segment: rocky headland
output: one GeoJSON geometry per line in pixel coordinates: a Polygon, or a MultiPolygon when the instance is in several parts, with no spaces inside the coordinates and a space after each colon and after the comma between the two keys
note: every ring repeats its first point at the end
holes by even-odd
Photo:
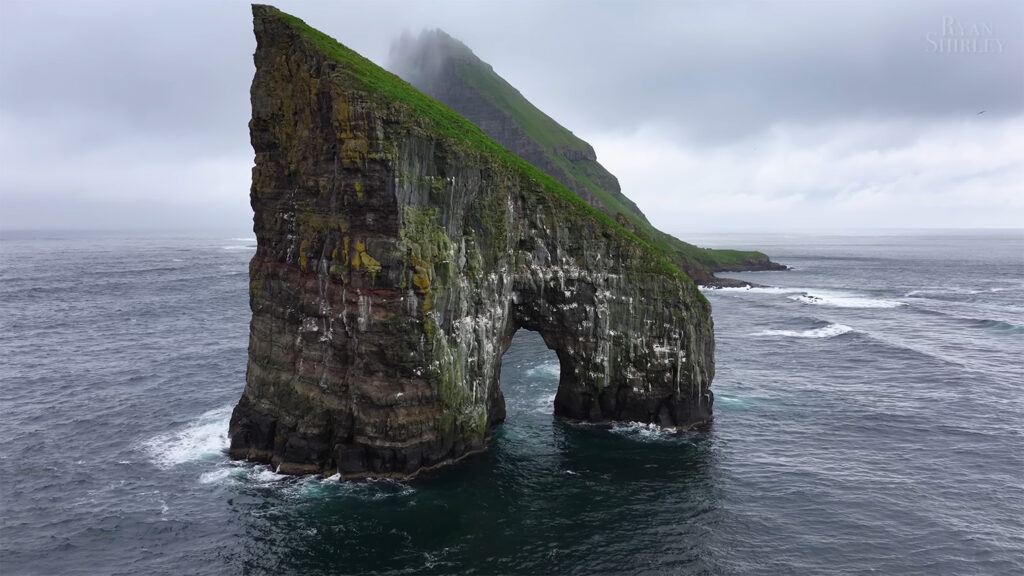
{"type": "MultiPolygon", "coordinates": [[[[698,284],[713,286],[745,286],[746,282],[714,276],[716,272],[764,270],[782,270],[786,267],[774,262],[764,253],[753,251],[712,249],[695,246],[656,229],[633,201],[623,194],[618,179],[599,163],[593,147],[529,102],[524,96],[462,43],[440,30],[425,30],[417,36],[404,35],[392,44],[389,68],[421,91],[445,104],[478,126],[497,142],[570,189],[592,206],[603,212],[667,256],[669,260],[698,284]]],[[[684,228],[690,223],[680,221],[679,228],[684,228]]]]}
{"type": "Polygon", "coordinates": [[[272,464],[280,473],[407,477],[483,449],[506,414],[499,379],[502,355],[518,329],[536,330],[560,360],[560,378],[554,405],[555,416],[586,422],[634,421],[683,428],[709,422],[713,405],[714,339],[710,306],[672,254],[618,219],[593,207],[566,186],[491,140],[478,126],[296,18],[268,6],[253,6],[256,46],[250,133],[256,156],[250,189],[258,247],[250,265],[251,325],[246,387],[230,421],[230,456],[272,464]]]}

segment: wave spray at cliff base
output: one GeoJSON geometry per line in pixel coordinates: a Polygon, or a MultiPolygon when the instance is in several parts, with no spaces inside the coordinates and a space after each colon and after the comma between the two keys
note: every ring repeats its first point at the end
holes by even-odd
{"type": "Polygon", "coordinates": [[[486,452],[410,482],[339,482],[337,478],[282,476],[269,467],[228,460],[223,454],[230,410],[242,392],[247,359],[249,251],[222,249],[228,233],[211,239],[4,239],[3,317],[13,329],[0,332],[0,353],[5,360],[0,479],[4,479],[0,533],[0,565],[6,574],[336,574],[340,567],[351,573],[604,573],[749,574],[794,572],[832,576],[866,572],[907,575],[1024,573],[1023,493],[1016,479],[1024,465],[1020,445],[1024,408],[1020,400],[1020,326],[1024,326],[1024,236],[933,237],[734,239],[737,245],[770,246],[798,270],[744,274],[743,280],[778,286],[773,290],[709,290],[716,330],[715,420],[708,430],[665,434],[641,425],[581,426],[553,419],[551,402],[558,384],[558,360],[537,334],[522,330],[502,359],[502,387],[508,416],[486,452]],[[810,305],[788,298],[805,292],[907,302],[891,308],[810,305]],[[973,288],[931,299],[906,293],[944,284],[973,288]],[[40,277],[75,306],[58,308],[36,291],[40,277]],[[896,248],[921,258],[890,259],[896,248]]]}
{"type": "Polygon", "coordinates": [[[233,406],[227,405],[204,413],[187,425],[177,430],[158,435],[141,443],[142,447],[158,467],[167,468],[192,461],[203,460],[225,455],[229,442],[227,434],[228,426],[233,406]]]}

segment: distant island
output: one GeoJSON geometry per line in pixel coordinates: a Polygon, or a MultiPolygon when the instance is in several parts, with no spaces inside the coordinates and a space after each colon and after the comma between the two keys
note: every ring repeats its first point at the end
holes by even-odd
{"type": "Polygon", "coordinates": [[[779,267],[761,253],[699,249],[654,229],[596,159],[592,148],[535,108],[462,45],[439,32],[426,38],[448,56],[443,80],[402,70],[418,85],[449,102],[454,110],[299,20],[272,7],[253,6],[257,67],[252,86],[251,140],[256,156],[251,192],[257,248],[250,265],[251,330],[245,391],[230,419],[231,457],[272,464],[280,473],[391,477],[408,477],[484,449],[506,412],[499,384],[501,357],[518,329],[536,330],[559,356],[560,378],[553,409],[556,416],[586,422],[634,421],[684,429],[711,421],[714,338],[710,306],[693,281],[714,284],[713,271],[779,267]]]}

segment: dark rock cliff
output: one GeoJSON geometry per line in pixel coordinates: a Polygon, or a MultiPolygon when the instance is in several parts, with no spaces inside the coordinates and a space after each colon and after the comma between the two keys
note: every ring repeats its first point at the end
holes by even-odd
{"type": "Polygon", "coordinates": [[[251,141],[256,154],[251,196],[258,247],[250,266],[252,315],[246,387],[230,422],[231,456],[270,463],[284,473],[340,473],[344,476],[407,476],[482,449],[505,415],[499,377],[502,355],[518,328],[537,330],[560,359],[561,373],[555,404],[556,416],[592,422],[625,420],[688,428],[711,418],[714,338],[709,305],[693,284],[657,252],[536,169],[496,145],[461,117],[296,19],[267,6],[254,6],[256,72],[252,86],[251,141]]]}
{"type": "Polygon", "coordinates": [[[477,125],[489,136],[528,162],[544,171],[595,207],[612,216],[622,210],[636,215],[645,223],[646,218],[632,200],[623,195],[617,178],[598,163],[594,149],[534,106],[467,47],[441,30],[427,30],[417,38],[405,35],[392,45],[390,69],[426,94],[437,99],[477,125]]]}
{"type": "Polygon", "coordinates": [[[653,227],[634,202],[623,194],[618,180],[599,163],[593,148],[535,106],[462,43],[440,30],[425,30],[418,36],[404,35],[392,45],[389,68],[428,95],[437,99],[474,123],[493,139],[570,189],[592,206],[600,210],[666,254],[674,264],[701,285],[745,285],[745,282],[714,277],[714,273],[726,271],[786,269],[760,252],[700,248],[682,241],[653,227]]]}

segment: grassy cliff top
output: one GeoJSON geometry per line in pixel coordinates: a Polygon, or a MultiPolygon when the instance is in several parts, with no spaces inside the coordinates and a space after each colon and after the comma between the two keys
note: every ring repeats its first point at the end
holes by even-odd
{"type": "MultiPolygon", "coordinates": [[[[638,227],[649,226],[646,217],[638,210],[622,201],[595,181],[587,165],[569,161],[565,155],[567,151],[591,151],[591,146],[532,104],[520,92],[494,71],[492,67],[478,58],[466,47],[467,54],[456,58],[456,69],[461,77],[491,103],[511,117],[533,141],[537,143],[551,161],[560,167],[571,177],[601,202],[609,214],[621,213],[638,227]]],[[[452,38],[451,43],[459,43],[452,38]]]]}
{"type": "Polygon", "coordinates": [[[635,204],[618,191],[606,188],[607,180],[602,174],[612,177],[593,157],[593,151],[589,145],[531,103],[513,86],[494,71],[493,67],[476,56],[469,47],[441,30],[424,31],[417,40],[410,42],[398,59],[407,69],[403,76],[424,74],[428,82],[464,83],[464,87],[447,85],[446,90],[468,90],[491,104],[518,126],[532,142],[538,146],[548,159],[600,203],[603,212],[613,217],[648,243],[661,249],[678,266],[688,273],[695,273],[707,280],[712,272],[718,270],[738,270],[762,264],[768,260],[762,252],[706,249],[682,241],[653,227],[635,204]],[[446,76],[436,77],[440,70],[451,70],[458,79],[454,80],[446,76]],[[588,159],[569,159],[572,152],[583,153],[588,159]]]}
{"type": "Polygon", "coordinates": [[[397,76],[389,72],[298,18],[267,5],[253,5],[253,12],[256,19],[278,19],[292,27],[304,41],[330,59],[342,65],[342,70],[357,86],[384,99],[401,103],[409,107],[413,113],[427,120],[437,133],[451,140],[460,148],[492,157],[518,170],[523,177],[536,181],[549,194],[557,198],[583,216],[598,223],[611,232],[638,245],[650,256],[655,267],[663,273],[690,281],[688,276],[670,262],[669,256],[671,252],[668,246],[653,245],[628,230],[607,215],[586,203],[583,199],[543,172],[512,153],[490,138],[478,127],[443,104],[427,96],[397,76]]]}

